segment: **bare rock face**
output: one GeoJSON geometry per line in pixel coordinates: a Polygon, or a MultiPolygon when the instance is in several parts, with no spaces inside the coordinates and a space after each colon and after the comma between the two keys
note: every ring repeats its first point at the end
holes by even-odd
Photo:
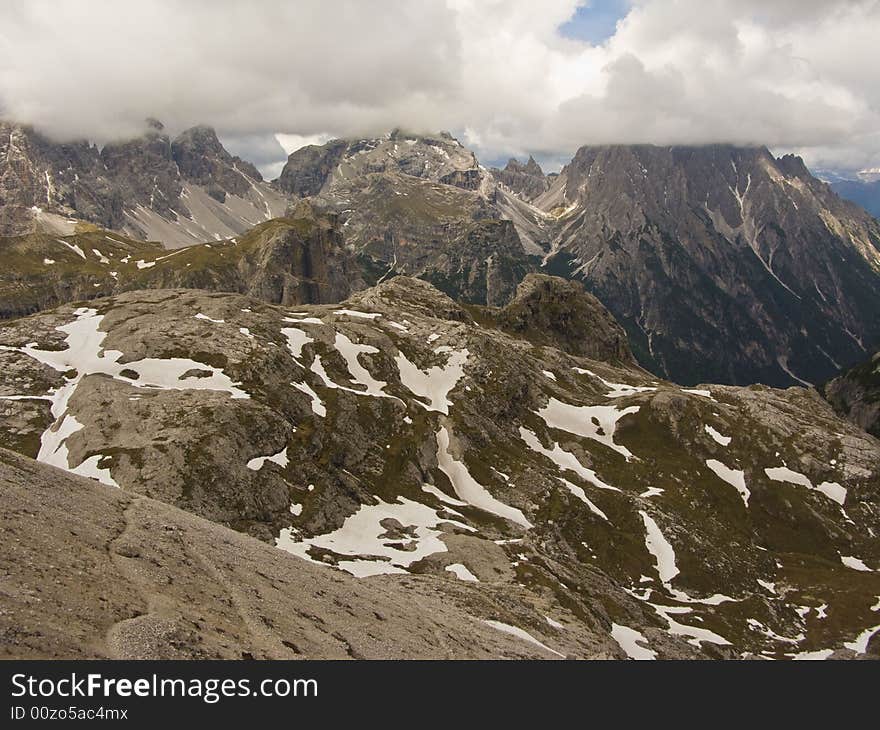
{"type": "Polygon", "coordinates": [[[36,223],[53,231],[66,226],[68,216],[73,215],[109,228],[122,225],[122,200],[108,175],[98,149],[85,141],[56,144],[30,127],[0,120],[0,236],[25,234],[32,231],[36,223]]]}
{"type": "Polygon", "coordinates": [[[880,351],[869,360],[851,369],[821,386],[819,390],[839,414],[880,439],[880,351]]]}
{"type": "Polygon", "coordinates": [[[837,197],[827,186],[811,176],[800,159],[790,156],[776,159],[764,148],[615,146],[582,148],[537,204],[559,214],[553,254],[546,263],[551,272],[581,279],[625,327],[638,360],[653,371],[686,383],[708,380],[733,383],[761,382],[778,385],[824,381],[846,364],[859,360],[880,338],[880,224],[863,211],[837,197]]]}
{"type": "Polygon", "coordinates": [[[189,181],[206,187],[211,195],[223,204],[227,193],[245,196],[251,188],[253,181],[262,182],[262,176],[252,164],[228,153],[222,145],[213,129],[206,126],[197,126],[184,131],[171,144],[171,153],[182,177],[189,181]]]}
{"type": "Polygon", "coordinates": [[[135,139],[106,145],[101,152],[101,157],[109,176],[113,179],[121,197],[130,207],[143,206],[161,215],[169,216],[175,208],[180,206],[182,189],[180,172],[173,157],[170,139],[165,133],[162,123],[152,120],[143,136],[135,139]]]}
{"type": "Polygon", "coordinates": [[[528,274],[518,287],[514,299],[496,315],[499,328],[521,338],[537,343],[553,346],[571,354],[598,360],[636,364],[627,342],[626,334],[604,306],[577,282],[539,274],[528,274]]]}
{"type": "Polygon", "coordinates": [[[319,192],[342,157],[348,149],[349,145],[345,140],[334,140],[323,145],[307,145],[293,152],[289,157],[276,183],[281,190],[296,196],[303,197],[315,195],[319,192]]]}
{"type": "Polygon", "coordinates": [[[455,656],[696,657],[868,657],[877,653],[875,604],[880,593],[880,441],[839,417],[813,389],[705,385],[691,389],[654,378],[621,357],[602,360],[565,351],[596,336],[596,354],[613,353],[614,331],[600,325],[573,331],[558,327],[542,342],[530,337],[571,310],[604,319],[588,296],[546,277],[528,278],[511,310],[522,307],[526,339],[498,329],[493,310],[459,304],[425,282],[397,276],[337,304],[277,306],[247,296],[191,290],[134,290],[4,323],[0,330],[0,444],[38,461],[0,468],[4,522],[6,588],[15,595],[10,625],[34,627],[2,645],[6,653],[76,655],[75,645],[116,656],[289,656],[277,642],[282,633],[305,656],[362,656],[434,656],[441,644],[455,656]],[[26,603],[40,577],[33,558],[63,537],[68,547],[47,571],[42,602],[26,603]],[[243,608],[268,622],[230,614],[228,636],[214,631],[226,595],[261,595],[243,608]],[[291,605],[338,625],[346,643],[312,637],[310,621],[291,605]],[[92,479],[98,492],[88,497],[80,480],[54,488],[45,475],[50,466],[92,479]],[[395,645],[395,635],[421,636],[426,617],[465,642],[429,638],[395,645]],[[96,585],[119,584],[112,602],[101,602],[102,588],[83,585],[77,555],[95,567],[96,585]],[[56,631],[59,599],[72,591],[77,604],[65,634],[56,631]],[[375,631],[365,610],[370,603],[394,619],[375,631]],[[241,632],[242,624],[267,626],[257,637],[241,632]],[[150,603],[136,589],[144,586],[163,600],[150,603]],[[199,625],[191,607],[213,611],[199,625]],[[109,635],[108,643],[65,638],[109,635]],[[352,612],[327,608],[339,597],[352,612]]]}

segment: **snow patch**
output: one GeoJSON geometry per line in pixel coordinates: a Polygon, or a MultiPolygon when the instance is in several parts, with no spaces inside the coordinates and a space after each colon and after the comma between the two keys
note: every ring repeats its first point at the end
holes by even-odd
{"type": "Polygon", "coordinates": [[[735,488],[740,495],[747,509],[750,495],[750,491],[747,487],[745,481],[744,471],[732,469],[728,467],[718,460],[711,459],[706,461],[707,467],[711,470],[721,479],[735,488]]]}
{"type": "Polygon", "coordinates": [[[485,620],[482,622],[499,631],[516,637],[524,641],[540,648],[558,657],[564,658],[563,654],[550,648],[525,631],[515,626],[493,620],[485,620]]]}
{"type": "Polygon", "coordinates": [[[259,471],[262,469],[266,462],[271,462],[276,464],[285,469],[289,463],[287,452],[287,447],[286,447],[274,455],[258,457],[251,459],[247,464],[247,468],[254,471],[259,471]]]}
{"type": "Polygon", "coordinates": [[[595,514],[604,520],[610,522],[606,514],[593,503],[586,495],[582,488],[561,477],[558,477],[559,481],[575,496],[587,505],[588,508],[595,514]]]}
{"type": "Polygon", "coordinates": [[[465,464],[454,459],[449,452],[450,437],[446,427],[441,427],[436,436],[438,447],[437,455],[438,467],[449,479],[458,497],[469,505],[511,521],[527,529],[532,528],[531,524],[520,510],[512,507],[501,502],[491,495],[486,488],[472,477],[465,464]]]}
{"type": "Polygon", "coordinates": [[[469,582],[479,582],[478,578],[464,565],[460,563],[453,563],[445,567],[445,571],[453,573],[458,579],[469,582]]]}
{"type": "Polygon", "coordinates": [[[426,370],[422,370],[408,360],[402,352],[398,352],[395,359],[399,372],[401,384],[418,397],[429,402],[416,401],[427,410],[439,412],[448,415],[452,402],[447,398],[464,374],[464,366],[469,355],[468,349],[450,352],[445,366],[434,366],[426,370]]]}
{"type": "Polygon", "coordinates": [[[315,391],[306,383],[291,382],[291,386],[311,397],[311,407],[313,412],[320,417],[325,417],[327,412],[324,403],[315,391]]]}
{"type": "Polygon", "coordinates": [[[730,444],[732,437],[723,435],[719,433],[716,429],[709,425],[705,425],[704,428],[705,432],[710,435],[715,442],[722,446],[726,446],[730,444]]]}
{"type": "Polygon", "coordinates": [[[364,577],[381,574],[404,573],[410,565],[432,554],[448,551],[441,537],[444,533],[436,527],[442,523],[449,523],[470,531],[471,527],[439,516],[436,511],[422,504],[399,496],[396,503],[388,503],[377,497],[377,505],[361,505],[357,512],[346,518],[342,526],[330,533],[300,540],[295,540],[292,528],[285,528],[276,540],[277,547],[322,566],[326,564],[311,557],[310,548],[325,549],[338,555],[349,556],[357,559],[338,562],[337,567],[357,577],[364,577]],[[398,525],[405,529],[399,530],[398,525]]]}
{"type": "Polygon", "coordinates": [[[847,490],[839,484],[834,482],[823,482],[817,486],[813,485],[809,478],[784,466],[780,467],[766,468],[763,470],[769,478],[775,481],[786,482],[806,487],[811,490],[820,492],[841,506],[844,505],[847,493],[847,490]]]}
{"type": "Polygon", "coordinates": [[[647,647],[647,639],[638,631],[629,627],[613,623],[612,628],[611,635],[630,660],[652,660],[656,659],[657,654],[647,647]]]}
{"type": "Polygon", "coordinates": [[[594,486],[612,491],[622,491],[618,488],[604,482],[597,476],[596,472],[583,466],[574,454],[563,449],[555,442],[550,450],[543,446],[535,433],[524,427],[519,427],[520,436],[529,448],[553,461],[559,469],[573,472],[594,486]]]}
{"type": "Polygon", "coordinates": [[[863,572],[874,572],[860,559],[853,556],[840,556],[841,563],[851,569],[863,572]]]}
{"type": "Polygon", "coordinates": [[[618,422],[624,416],[636,413],[640,410],[640,406],[632,406],[621,409],[611,406],[577,406],[565,403],[555,398],[551,398],[547,406],[536,412],[549,427],[564,430],[570,433],[594,440],[621,454],[629,461],[635,456],[625,447],[616,443],[613,438],[618,422]]]}
{"type": "Polygon", "coordinates": [[[375,319],[382,316],[380,313],[367,313],[346,309],[334,310],[334,314],[366,319],[375,319]]]}
{"type": "Polygon", "coordinates": [[[656,391],[657,387],[647,386],[632,386],[627,384],[611,382],[606,380],[597,374],[587,369],[573,367],[573,371],[579,374],[586,374],[599,381],[605,386],[610,389],[604,396],[608,398],[615,398],[624,397],[646,392],[656,391]]]}

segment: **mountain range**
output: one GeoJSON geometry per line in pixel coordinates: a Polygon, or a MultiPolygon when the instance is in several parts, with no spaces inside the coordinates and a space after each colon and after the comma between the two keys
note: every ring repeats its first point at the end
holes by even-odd
{"type": "Polygon", "coordinates": [[[880,175],[876,175],[866,180],[858,179],[854,180],[844,179],[835,181],[830,184],[833,190],[841,197],[859,205],[875,217],[880,217],[880,175]]]}
{"type": "Polygon", "coordinates": [[[211,128],[195,126],[172,139],[153,121],[141,138],[97,147],[87,142],[56,143],[25,124],[0,125],[0,516],[5,608],[0,614],[1,654],[37,658],[724,658],[811,659],[872,657],[880,650],[880,442],[877,438],[877,347],[880,342],[880,222],[811,175],[800,159],[755,147],[586,146],[558,173],[546,175],[534,158],[489,170],[452,135],[392,131],[376,139],[336,140],[295,150],[274,182],[226,151],[211,128]]]}
{"type": "MultiPolygon", "coordinates": [[[[581,281],[625,327],[638,362],[657,374],[688,385],[703,382],[788,384],[821,383],[871,354],[880,340],[880,224],[865,211],[838,197],[793,155],[776,159],[765,148],[615,146],[582,148],[559,174],[545,175],[534,159],[489,171],[451,135],[416,135],[396,130],[383,137],[303,147],[291,154],[278,180],[266,183],[253,166],[227,153],[209,127],[195,127],[170,140],[156,121],[142,138],[97,149],[87,143],[54,144],[27,126],[6,124],[0,134],[7,162],[0,171],[0,206],[5,248],[42,250],[5,274],[19,283],[25,277],[36,301],[65,302],[64,285],[77,299],[120,289],[111,271],[91,271],[89,224],[136,241],[159,241],[165,249],[193,243],[231,242],[262,223],[284,217],[305,199],[335,239],[333,256],[346,262],[330,289],[338,297],[398,274],[421,277],[462,302],[504,306],[528,271],[542,271],[581,281]],[[59,239],[84,251],[87,261],[60,267],[41,262],[59,260],[45,246],[59,239]],[[52,291],[40,291],[43,278],[52,291]]],[[[241,292],[250,291],[248,266],[235,276],[215,275],[213,262],[201,286],[241,292]]],[[[284,276],[311,279],[306,269],[283,265],[284,276]]],[[[171,278],[188,287],[192,273],[177,271],[171,278]]],[[[271,292],[268,301],[291,301],[290,294],[271,292]]],[[[301,290],[299,302],[327,300],[301,290]]],[[[18,313],[39,308],[19,299],[18,313]]],[[[174,268],[182,259],[169,259],[162,269],[174,268]]]]}

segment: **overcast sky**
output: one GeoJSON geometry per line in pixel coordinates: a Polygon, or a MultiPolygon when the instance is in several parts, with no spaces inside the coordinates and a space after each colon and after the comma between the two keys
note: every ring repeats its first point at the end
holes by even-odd
{"type": "Polygon", "coordinates": [[[146,116],[158,117],[173,133],[199,122],[213,125],[230,148],[275,173],[287,147],[335,136],[370,136],[398,126],[420,131],[450,130],[487,161],[533,153],[544,161],[565,160],[582,144],[647,142],[661,144],[723,142],[767,145],[776,151],[798,150],[812,166],[851,169],[880,166],[880,0],[593,0],[592,4],[570,0],[259,0],[3,0],[0,10],[0,114],[33,123],[58,137],[86,136],[99,142],[137,132],[146,116]]]}

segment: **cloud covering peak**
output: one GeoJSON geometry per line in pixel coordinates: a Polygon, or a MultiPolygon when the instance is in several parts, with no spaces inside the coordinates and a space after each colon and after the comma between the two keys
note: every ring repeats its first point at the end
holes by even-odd
{"type": "Polygon", "coordinates": [[[778,0],[639,0],[624,7],[613,35],[599,45],[565,36],[561,28],[580,12],[589,24],[589,8],[575,0],[386,0],[380,4],[343,0],[263,0],[259,3],[230,0],[6,0],[0,30],[0,114],[32,123],[56,137],[87,137],[100,141],[136,134],[146,116],[160,117],[173,132],[203,121],[216,127],[223,138],[254,145],[257,154],[276,154],[275,133],[294,137],[375,135],[397,126],[417,130],[453,129],[487,159],[510,154],[566,155],[585,143],[748,143],[801,151],[813,165],[853,168],[880,165],[880,72],[875,57],[880,28],[880,0],[778,0]]]}

